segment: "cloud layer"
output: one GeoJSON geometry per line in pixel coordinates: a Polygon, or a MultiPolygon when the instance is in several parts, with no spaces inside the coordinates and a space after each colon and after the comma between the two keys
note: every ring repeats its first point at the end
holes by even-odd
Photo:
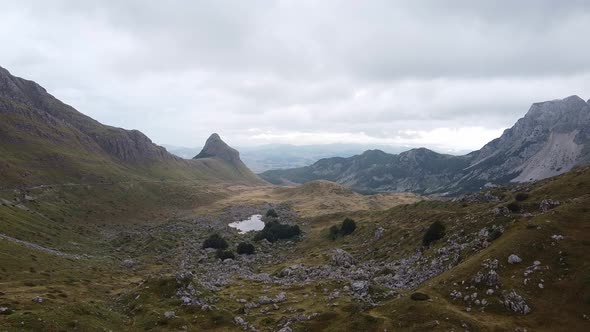
{"type": "Polygon", "coordinates": [[[590,97],[590,44],[584,38],[590,31],[590,6],[588,1],[489,1],[454,1],[442,3],[437,1],[285,1],[103,1],[95,3],[65,0],[61,1],[21,1],[4,4],[0,16],[0,64],[14,74],[37,81],[57,97],[104,123],[141,130],[160,143],[189,146],[200,145],[211,132],[220,132],[229,143],[237,146],[270,143],[315,144],[340,142],[424,146],[443,151],[477,149],[523,116],[531,103],[577,94],[584,98],[590,97]]]}

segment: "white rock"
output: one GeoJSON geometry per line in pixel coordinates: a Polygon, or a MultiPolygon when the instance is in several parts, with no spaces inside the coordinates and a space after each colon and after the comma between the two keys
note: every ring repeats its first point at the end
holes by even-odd
{"type": "Polygon", "coordinates": [[[511,254],[508,258],[508,263],[511,264],[516,264],[522,262],[522,259],[518,256],[514,254],[511,254]]]}

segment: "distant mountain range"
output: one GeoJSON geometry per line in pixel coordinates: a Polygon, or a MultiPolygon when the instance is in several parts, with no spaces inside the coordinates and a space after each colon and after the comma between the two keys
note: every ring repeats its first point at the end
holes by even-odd
{"type": "Polygon", "coordinates": [[[139,131],[123,129],[104,125],[56,99],[37,83],[11,75],[6,69],[0,67],[0,175],[0,188],[9,188],[56,183],[89,183],[112,182],[134,179],[144,181],[167,180],[224,181],[245,181],[258,183],[263,182],[239,160],[225,160],[223,148],[232,149],[226,145],[206,158],[195,160],[186,160],[169,153],[166,149],[153,143],[149,138],[139,131]]]}
{"type": "MultiPolygon", "coordinates": [[[[241,158],[246,165],[253,171],[259,173],[269,170],[284,169],[308,166],[321,159],[338,156],[343,157],[348,157],[359,154],[368,149],[373,148],[377,148],[390,153],[399,153],[409,148],[381,145],[373,146],[362,144],[335,144],[309,145],[267,144],[268,145],[238,147],[241,158]]],[[[194,157],[201,149],[201,147],[182,147],[170,145],[163,145],[169,152],[177,156],[187,159],[194,157]]]]}
{"type": "Polygon", "coordinates": [[[346,158],[339,157],[322,159],[309,166],[283,170],[274,170],[263,172],[260,176],[271,183],[278,184],[304,183],[315,180],[330,180],[363,192],[412,192],[426,194],[452,194],[477,190],[484,187],[539,180],[564,173],[576,166],[590,164],[590,104],[577,96],[571,96],[561,100],[554,100],[533,104],[526,115],[518,121],[512,128],[505,130],[502,136],[488,143],[481,149],[462,156],[455,156],[437,153],[424,148],[414,149],[398,154],[391,154],[378,150],[368,150],[361,154],[346,158]]]}

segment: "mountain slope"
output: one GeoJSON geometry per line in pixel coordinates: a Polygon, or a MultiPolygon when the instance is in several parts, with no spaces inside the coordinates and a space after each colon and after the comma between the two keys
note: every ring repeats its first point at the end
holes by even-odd
{"type": "Polygon", "coordinates": [[[236,172],[235,167],[223,159],[207,160],[184,160],[169,153],[163,148],[153,143],[147,136],[136,130],[127,130],[104,125],[56,99],[37,83],[13,76],[7,70],[0,67],[0,152],[1,156],[0,167],[2,174],[0,186],[6,188],[44,184],[71,182],[76,183],[99,182],[112,182],[124,180],[152,180],[169,179],[173,180],[224,181],[238,181],[261,182],[258,178],[245,167],[236,172]]]}
{"type": "Polygon", "coordinates": [[[492,141],[479,150],[464,156],[455,156],[440,154],[423,148],[411,150],[398,155],[388,154],[378,150],[369,150],[362,154],[348,158],[331,158],[323,159],[307,167],[284,170],[275,170],[262,173],[261,177],[274,184],[289,183],[303,183],[314,180],[323,179],[346,185],[356,190],[369,192],[380,191],[408,191],[420,193],[455,193],[478,189],[491,185],[502,185],[514,182],[524,182],[537,180],[561,174],[577,166],[590,164],[590,104],[575,95],[564,99],[533,104],[528,113],[511,128],[506,130],[501,137],[492,141]]]}

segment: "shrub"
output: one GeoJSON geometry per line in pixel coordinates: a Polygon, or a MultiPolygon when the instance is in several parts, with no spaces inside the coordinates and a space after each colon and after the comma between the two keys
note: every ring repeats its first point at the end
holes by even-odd
{"type": "Polygon", "coordinates": [[[238,244],[237,249],[237,253],[241,255],[244,254],[250,255],[255,253],[255,246],[250,243],[244,242],[242,242],[238,244]]]}
{"type": "Polygon", "coordinates": [[[523,192],[520,192],[515,195],[515,200],[518,201],[522,201],[526,200],[529,196],[528,194],[523,192]]]}
{"type": "Polygon", "coordinates": [[[281,224],[276,221],[271,221],[266,223],[264,228],[255,235],[254,240],[257,241],[264,239],[268,240],[270,242],[274,242],[281,239],[286,239],[294,237],[300,235],[301,231],[298,225],[293,226],[285,224],[281,224]]]}
{"type": "Polygon", "coordinates": [[[517,213],[521,211],[521,209],[520,205],[516,202],[512,202],[506,205],[506,206],[510,212],[511,211],[513,213],[517,213]]]}
{"type": "Polygon", "coordinates": [[[340,230],[343,235],[348,235],[352,233],[353,233],[356,228],[356,224],[353,219],[347,218],[342,222],[341,230],[340,228],[340,230]]]}
{"type": "Polygon", "coordinates": [[[235,257],[234,253],[228,250],[218,249],[216,253],[217,258],[221,259],[219,260],[231,259],[235,259],[235,257]]]}
{"type": "Polygon", "coordinates": [[[411,294],[410,298],[415,301],[425,301],[430,299],[430,297],[426,294],[418,292],[416,292],[411,294]]]}
{"type": "Polygon", "coordinates": [[[334,240],[337,238],[340,231],[339,227],[336,225],[332,225],[329,230],[330,237],[333,241],[334,240]]]}
{"type": "Polygon", "coordinates": [[[489,232],[488,239],[490,242],[495,240],[499,238],[503,233],[501,229],[495,228],[489,232]]]}
{"type": "Polygon", "coordinates": [[[423,240],[423,244],[424,246],[428,246],[435,241],[441,239],[445,234],[445,226],[439,221],[434,221],[436,222],[432,223],[424,235],[423,240]]]}
{"type": "Polygon", "coordinates": [[[277,212],[273,209],[272,208],[270,209],[266,212],[266,217],[278,218],[278,216],[277,212]]]}
{"type": "Polygon", "coordinates": [[[229,246],[225,239],[218,234],[216,233],[208,237],[203,243],[203,248],[225,249],[229,246]]]}

